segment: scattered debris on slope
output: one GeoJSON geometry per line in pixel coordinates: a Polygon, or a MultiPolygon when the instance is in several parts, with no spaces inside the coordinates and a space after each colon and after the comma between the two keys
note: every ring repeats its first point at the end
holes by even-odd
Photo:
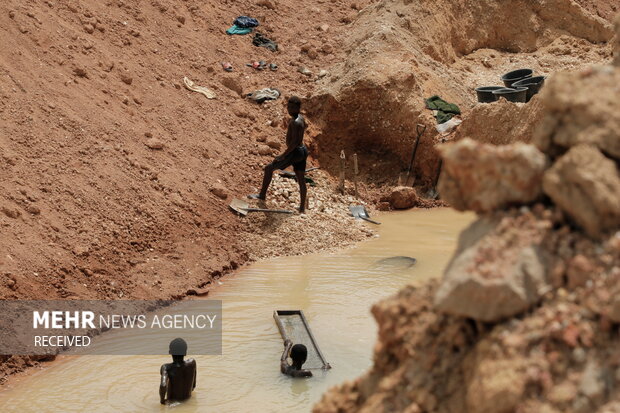
{"type": "MultiPolygon", "coordinates": [[[[370,226],[361,220],[354,220],[349,211],[349,205],[364,204],[351,195],[340,194],[336,186],[325,172],[315,171],[308,174],[317,185],[310,188],[307,213],[299,215],[264,214],[260,216],[242,220],[244,225],[244,234],[241,244],[251,251],[250,260],[277,256],[308,254],[319,249],[328,250],[354,244],[375,234],[370,226]],[[252,245],[261,245],[260,249],[250,247],[252,245]]],[[[295,211],[299,206],[299,188],[295,179],[285,178],[276,173],[272,182],[266,203],[266,207],[295,211]]]]}

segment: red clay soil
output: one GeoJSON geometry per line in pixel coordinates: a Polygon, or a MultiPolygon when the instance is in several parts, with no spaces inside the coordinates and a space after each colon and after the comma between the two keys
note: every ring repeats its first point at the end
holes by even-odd
{"type": "MultiPolygon", "coordinates": [[[[0,299],[66,298],[70,299],[175,298],[208,291],[210,282],[265,251],[265,245],[242,241],[258,228],[232,215],[226,206],[230,200],[256,190],[263,166],[272,156],[263,144],[273,138],[282,143],[286,118],[285,98],[295,93],[305,99],[313,95],[318,73],[344,60],[341,43],[358,14],[371,0],[320,0],[304,2],[289,0],[80,0],[6,0],[0,3],[0,140],[0,299]],[[224,32],[240,14],[256,17],[262,24],[257,30],[279,43],[278,53],[251,45],[251,36],[227,36],[224,32]],[[246,93],[265,87],[279,88],[285,97],[260,106],[243,98],[246,93]],[[184,76],[218,94],[212,101],[183,87],[184,76]],[[244,65],[257,59],[278,64],[277,72],[255,70],[244,65]],[[230,73],[223,71],[220,62],[231,62],[235,70],[230,73]],[[305,66],[314,73],[308,77],[298,72],[298,66],[305,66]]],[[[33,364],[33,360],[12,358],[0,364],[0,376],[33,364]]],[[[310,148],[317,148],[313,141],[321,132],[311,117],[307,134],[310,148]]],[[[341,245],[343,237],[330,242],[308,242],[304,248],[341,245]]],[[[284,245],[272,253],[303,253],[305,249],[287,250],[284,245]]],[[[612,9],[612,1],[600,1],[601,13],[612,9]]]]}
{"type": "MultiPolygon", "coordinates": [[[[315,76],[307,77],[296,71],[300,64],[317,73],[338,59],[338,47],[330,39],[344,29],[366,1],[301,2],[274,0],[247,1],[93,0],[22,1],[8,0],[0,3],[0,156],[0,299],[65,298],[69,299],[172,298],[202,292],[216,278],[246,262],[260,246],[240,243],[248,226],[228,211],[227,205],[233,196],[242,198],[259,184],[263,166],[271,157],[258,155],[259,144],[269,136],[284,142],[285,98],[259,106],[241,95],[265,87],[279,88],[285,97],[295,94],[305,97],[313,91],[315,76]],[[228,36],[224,32],[240,14],[256,17],[262,23],[258,30],[279,43],[278,53],[252,46],[252,35],[228,36]],[[218,98],[210,100],[183,87],[184,76],[214,91],[218,98]],[[257,59],[279,64],[278,71],[257,71],[244,65],[257,59]],[[230,61],[235,71],[224,73],[220,63],[230,61]],[[320,50],[307,47],[308,42],[321,46],[320,50]]],[[[13,358],[1,364],[0,374],[19,370],[34,361],[13,358]]],[[[312,124],[308,130],[309,140],[317,133],[312,124]]]]}

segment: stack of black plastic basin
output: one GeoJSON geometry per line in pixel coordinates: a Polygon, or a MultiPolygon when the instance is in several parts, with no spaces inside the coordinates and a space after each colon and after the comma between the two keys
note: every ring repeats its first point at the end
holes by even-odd
{"type": "Polygon", "coordinates": [[[509,101],[521,103],[529,102],[532,97],[539,92],[543,85],[545,80],[545,76],[539,76],[533,77],[533,70],[529,69],[518,69],[504,74],[501,78],[505,86],[490,86],[480,87],[476,89],[478,101],[482,103],[488,103],[497,101],[501,96],[509,101]]]}

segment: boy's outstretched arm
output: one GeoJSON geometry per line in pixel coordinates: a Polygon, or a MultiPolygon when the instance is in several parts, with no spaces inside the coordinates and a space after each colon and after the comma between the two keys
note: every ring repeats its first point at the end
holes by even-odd
{"type": "Polygon", "coordinates": [[[160,402],[161,404],[165,404],[165,400],[168,386],[168,375],[166,367],[166,365],[162,365],[160,371],[161,378],[159,390],[160,398],[160,402]]]}
{"type": "Polygon", "coordinates": [[[291,340],[287,339],[284,343],[284,349],[283,353],[281,357],[281,371],[283,374],[287,374],[287,370],[289,366],[287,359],[293,344],[291,340]]]}

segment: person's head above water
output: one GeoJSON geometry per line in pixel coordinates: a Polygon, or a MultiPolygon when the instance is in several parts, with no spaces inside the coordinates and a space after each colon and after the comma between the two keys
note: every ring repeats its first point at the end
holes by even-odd
{"type": "Polygon", "coordinates": [[[300,113],[301,107],[301,100],[298,96],[293,96],[288,99],[288,100],[287,106],[288,112],[291,116],[296,116],[300,113]]]}
{"type": "Polygon", "coordinates": [[[291,349],[290,356],[293,362],[293,366],[298,369],[300,369],[307,358],[307,349],[305,345],[301,344],[295,344],[291,349]]]}
{"type": "Polygon", "coordinates": [[[169,347],[169,354],[173,356],[173,359],[178,358],[182,359],[187,353],[187,343],[181,338],[176,338],[170,342],[169,347]]]}

